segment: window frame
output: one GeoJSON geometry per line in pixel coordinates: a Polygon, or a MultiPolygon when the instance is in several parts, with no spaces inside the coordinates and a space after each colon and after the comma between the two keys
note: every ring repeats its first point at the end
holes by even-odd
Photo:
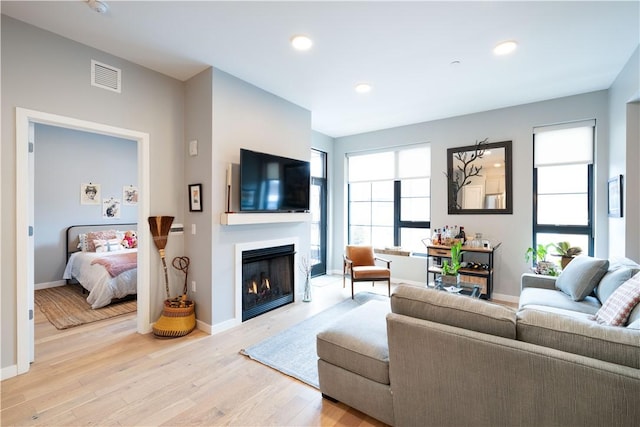
{"type": "MultiPolygon", "coordinates": [[[[393,166],[395,171],[393,179],[381,179],[380,182],[385,181],[393,181],[393,246],[397,247],[401,247],[401,234],[403,228],[408,228],[431,229],[431,223],[430,218],[425,221],[412,221],[402,220],[401,202],[402,200],[402,181],[417,179],[429,179],[429,186],[431,186],[431,173],[427,176],[402,178],[398,178],[398,160],[400,151],[411,149],[413,147],[407,146],[402,147],[396,147],[390,150],[379,150],[368,153],[358,153],[353,155],[373,154],[377,152],[394,152],[394,164],[393,166]]],[[[347,237],[347,241],[350,245],[352,241],[351,205],[352,203],[351,196],[351,185],[357,183],[372,183],[376,180],[350,182],[347,173],[347,237]]],[[[431,148],[430,144],[419,144],[419,146],[429,147],[429,157],[431,157],[431,148]]],[[[431,206],[432,194],[429,190],[429,196],[424,198],[429,198],[429,206],[431,206]]],[[[420,255],[426,254],[426,249],[425,252],[412,252],[413,254],[420,255]]],[[[350,157],[347,153],[347,169],[348,171],[350,157]]],[[[370,222],[369,227],[373,226],[370,222]]],[[[369,203],[373,203],[372,199],[369,203]]]]}
{"type": "MultiPolygon", "coordinates": [[[[594,216],[594,187],[595,189],[594,174],[595,156],[593,156],[593,161],[587,165],[587,222],[585,225],[563,224],[538,224],[538,169],[534,159],[533,166],[533,186],[532,190],[533,198],[532,247],[536,248],[538,244],[537,237],[538,234],[562,234],[586,236],[588,241],[588,246],[587,251],[588,255],[593,256],[594,252],[594,236],[593,232],[594,216]]],[[[591,144],[592,156],[595,151],[595,140],[596,132],[595,121],[593,121],[592,128],[591,144]]],[[[534,131],[533,140],[533,157],[535,160],[536,145],[535,141],[536,135],[534,131]]],[[[582,127],[578,123],[574,126],[566,125],[562,127],[582,127]]]]}

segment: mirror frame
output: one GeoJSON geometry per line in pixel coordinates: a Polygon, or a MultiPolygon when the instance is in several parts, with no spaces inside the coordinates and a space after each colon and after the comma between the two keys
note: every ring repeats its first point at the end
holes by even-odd
{"type": "Polygon", "coordinates": [[[501,141],[503,142],[485,143],[481,144],[484,149],[491,149],[504,148],[505,152],[505,194],[506,200],[504,209],[467,209],[457,208],[453,192],[453,167],[454,155],[460,152],[475,151],[476,145],[461,147],[447,149],[447,174],[448,214],[513,214],[512,171],[512,141],[501,141]]]}

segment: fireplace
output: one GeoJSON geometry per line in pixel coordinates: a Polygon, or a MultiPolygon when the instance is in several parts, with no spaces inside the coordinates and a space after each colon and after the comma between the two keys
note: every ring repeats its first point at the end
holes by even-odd
{"type": "Polygon", "coordinates": [[[270,247],[242,251],[242,277],[241,281],[242,315],[242,322],[274,309],[290,303],[294,301],[294,276],[295,244],[270,247]]]}

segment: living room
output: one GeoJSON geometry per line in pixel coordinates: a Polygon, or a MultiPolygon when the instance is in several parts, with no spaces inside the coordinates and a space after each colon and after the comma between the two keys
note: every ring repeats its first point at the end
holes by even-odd
{"type": "MultiPolygon", "coordinates": [[[[341,271],[346,226],[343,159],[347,153],[427,142],[431,148],[432,225],[459,222],[501,244],[496,260],[499,270],[494,292],[505,299],[519,297],[519,276],[528,269],[523,255],[531,240],[532,136],[533,127],[595,118],[596,126],[595,255],[605,257],[620,255],[640,259],[638,172],[633,166],[639,158],[636,114],[640,90],[638,82],[638,39],[608,87],[519,105],[490,109],[334,138],[313,129],[313,112],[211,65],[183,82],[81,43],[2,15],[2,104],[2,204],[6,207],[18,204],[14,181],[19,169],[15,164],[15,107],[21,107],[148,132],[152,137],[150,204],[151,214],[172,214],[189,229],[193,223],[198,234],[175,238],[171,243],[171,254],[187,254],[194,262],[190,277],[199,285],[193,296],[197,304],[199,328],[209,333],[219,333],[236,325],[234,309],[234,245],[240,242],[273,240],[288,237],[298,237],[302,253],[309,252],[308,227],[302,224],[223,226],[218,215],[225,211],[225,177],[228,163],[239,163],[239,148],[250,148],[296,158],[307,158],[312,147],[328,152],[331,173],[330,224],[328,255],[329,273],[341,271]],[[486,137],[493,141],[513,141],[514,215],[472,215],[453,218],[446,213],[446,149],[471,144],[486,137]],[[123,69],[126,87],[120,97],[88,86],[87,65],[92,58],[123,69]],[[608,218],[606,202],[608,176],[625,175],[625,215],[621,218],[608,218]],[[188,183],[201,182],[205,191],[205,212],[188,212],[185,195],[188,183]],[[187,141],[199,140],[199,156],[187,156],[187,141]]],[[[16,288],[21,255],[15,252],[16,220],[13,213],[3,208],[2,237],[2,325],[12,332],[2,335],[2,376],[15,372],[18,355],[16,288]]],[[[398,266],[407,261],[405,269],[399,268],[393,278],[413,282],[425,280],[424,259],[397,260],[398,266]]],[[[152,320],[160,314],[163,290],[155,286],[150,289],[149,313],[152,320]]],[[[150,283],[161,282],[160,262],[152,256],[148,266],[150,283]]]]}

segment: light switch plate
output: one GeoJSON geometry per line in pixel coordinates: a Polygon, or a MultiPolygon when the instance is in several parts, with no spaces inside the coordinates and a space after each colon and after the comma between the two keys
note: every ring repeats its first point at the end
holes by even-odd
{"type": "Polygon", "coordinates": [[[191,140],[189,143],[189,152],[190,156],[197,156],[198,152],[198,141],[196,140],[191,140]]]}

